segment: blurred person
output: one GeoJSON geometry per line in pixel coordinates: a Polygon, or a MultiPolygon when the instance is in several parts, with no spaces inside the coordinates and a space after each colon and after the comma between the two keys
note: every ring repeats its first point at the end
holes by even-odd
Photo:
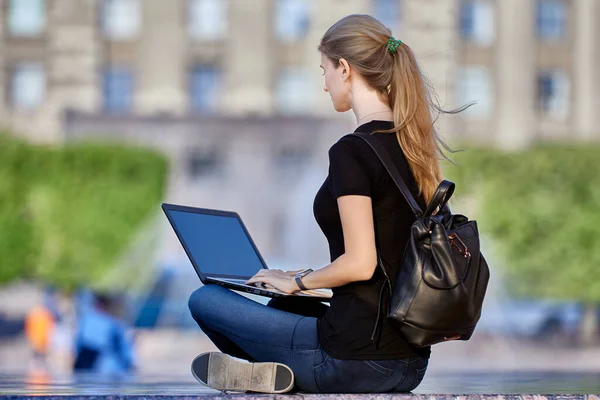
{"type": "MultiPolygon", "coordinates": [[[[307,289],[332,288],[333,294],[329,307],[321,303],[303,303],[297,298],[272,299],[266,306],[212,283],[199,288],[189,298],[189,308],[196,322],[222,353],[215,352],[199,354],[192,363],[192,373],[201,383],[220,390],[280,393],[295,388],[312,393],[337,392],[408,392],[420,385],[428,366],[430,347],[414,348],[394,329],[381,310],[387,310],[390,294],[385,288],[386,278],[378,266],[377,248],[386,267],[396,275],[406,246],[415,215],[379,159],[366,142],[357,137],[348,136],[340,139],[329,149],[329,173],[313,201],[314,215],[329,244],[331,264],[300,277],[295,272],[263,269],[245,283],[267,285],[289,294],[307,289]]],[[[385,146],[420,207],[424,210],[442,179],[438,156],[443,155],[433,122],[432,110],[444,112],[431,101],[432,97],[412,51],[407,44],[392,37],[391,30],[369,15],[350,15],[337,22],[326,31],[319,44],[326,93],[330,95],[333,107],[338,112],[353,111],[357,122],[356,132],[370,133],[385,146]]]]}
{"type": "Polygon", "coordinates": [[[103,294],[95,294],[93,306],[82,308],[77,323],[77,331],[75,337],[75,357],[73,368],[75,373],[85,372],[105,374],[125,374],[134,370],[134,351],[133,344],[128,336],[125,324],[116,317],[115,303],[109,295],[103,294]]]}
{"type": "Polygon", "coordinates": [[[30,369],[36,371],[42,370],[44,371],[49,368],[48,361],[48,355],[51,343],[51,339],[56,325],[60,318],[55,296],[56,290],[50,287],[45,289],[43,303],[33,308],[27,313],[24,323],[24,329],[26,338],[33,352],[30,369]]]}
{"type": "Polygon", "coordinates": [[[81,287],[77,289],[74,295],[74,309],[77,316],[81,316],[82,314],[86,312],[90,309],[94,307],[94,303],[95,299],[93,291],[89,288],[85,287],[81,287]]]}

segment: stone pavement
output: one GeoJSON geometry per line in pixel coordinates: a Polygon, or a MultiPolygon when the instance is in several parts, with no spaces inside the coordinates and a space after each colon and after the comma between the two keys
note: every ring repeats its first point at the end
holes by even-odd
{"type": "Polygon", "coordinates": [[[46,376],[0,375],[0,399],[5,400],[27,399],[32,400],[39,398],[44,400],[61,399],[75,400],[79,398],[99,400],[127,399],[152,400],[183,400],[198,397],[205,399],[219,398],[254,399],[343,399],[347,400],[364,399],[403,399],[414,398],[431,399],[435,398],[459,400],[470,399],[526,399],[537,400],[545,398],[593,400],[600,400],[600,374],[578,373],[536,373],[528,372],[494,373],[462,373],[458,374],[440,373],[428,374],[419,388],[411,394],[352,394],[311,395],[300,393],[281,395],[247,394],[224,394],[205,387],[195,381],[191,376],[175,375],[141,375],[118,379],[91,375],[75,379],[71,376],[55,377],[46,376]]]}

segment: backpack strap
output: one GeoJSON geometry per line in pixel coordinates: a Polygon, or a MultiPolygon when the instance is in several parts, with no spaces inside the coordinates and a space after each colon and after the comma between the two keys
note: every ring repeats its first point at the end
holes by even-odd
{"type": "Polygon", "coordinates": [[[388,172],[398,188],[411,208],[416,217],[419,218],[423,215],[423,212],[414,198],[400,174],[391,157],[385,148],[382,143],[381,143],[369,134],[361,132],[356,132],[345,136],[355,136],[360,138],[366,142],[372,149],[378,157],[388,172]]]}

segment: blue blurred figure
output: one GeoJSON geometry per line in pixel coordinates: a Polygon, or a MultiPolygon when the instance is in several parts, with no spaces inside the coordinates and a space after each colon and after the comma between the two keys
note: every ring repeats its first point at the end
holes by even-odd
{"type": "Polygon", "coordinates": [[[113,311],[113,301],[109,296],[102,294],[97,294],[94,300],[93,307],[82,307],[78,322],[77,332],[75,338],[75,360],[73,368],[75,373],[84,372],[107,374],[125,374],[134,370],[134,350],[132,341],[128,337],[125,324],[116,317],[113,311]]]}

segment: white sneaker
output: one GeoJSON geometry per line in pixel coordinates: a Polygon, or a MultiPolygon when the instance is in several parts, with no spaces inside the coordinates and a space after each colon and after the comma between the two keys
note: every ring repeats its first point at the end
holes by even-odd
{"type": "Polygon", "coordinates": [[[192,375],[201,383],[213,389],[224,391],[236,391],[243,392],[248,391],[266,393],[284,393],[290,391],[294,385],[294,375],[292,369],[283,364],[272,362],[251,362],[218,352],[207,352],[199,355],[192,361],[191,368],[192,375]]]}

